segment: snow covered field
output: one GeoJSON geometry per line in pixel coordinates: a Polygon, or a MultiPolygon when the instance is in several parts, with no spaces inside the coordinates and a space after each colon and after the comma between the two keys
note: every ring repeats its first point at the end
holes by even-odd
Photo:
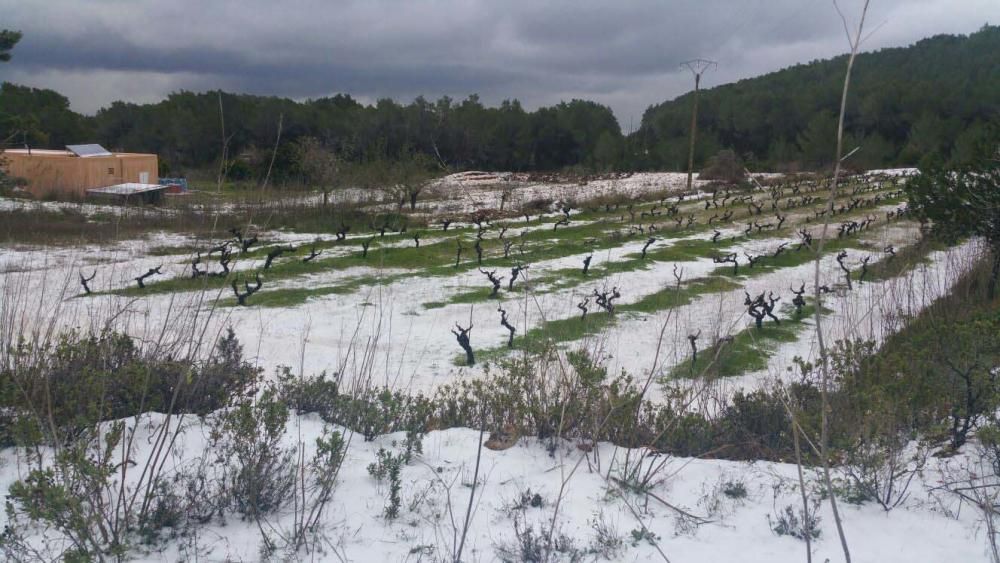
{"type": "MultiPolygon", "coordinates": [[[[489,358],[503,357],[508,331],[500,325],[497,307],[504,306],[519,338],[539,333],[561,350],[585,349],[611,372],[662,381],[649,391],[654,400],[698,382],[669,375],[690,358],[689,337],[697,332],[703,347],[754,330],[743,299],[767,292],[778,294],[781,320],[792,322],[792,288],[812,285],[814,262],[799,259],[754,271],[747,258],[793,253],[804,229],[819,233],[809,214],[826,201],[795,208],[790,190],[772,197],[776,207],[757,216],[741,202],[732,221],[714,224],[706,182],[696,181],[698,196],[678,199],[687,179],[683,174],[651,173],[573,183],[536,181],[513,174],[463,173],[432,184],[417,212],[457,218],[452,231],[428,230],[419,241],[424,249],[465,237],[465,257],[450,275],[440,273],[453,259],[413,266],[354,263],[367,236],[355,233],[340,242],[326,233],[261,232],[261,245],[321,245],[323,253],[308,270],[294,265],[302,256],[282,258],[246,307],[233,306],[229,285],[183,285],[191,275],[190,256],[163,250],[209,244],[189,236],[155,233],[141,239],[83,247],[7,247],[0,256],[0,304],[9,322],[27,334],[46,329],[123,330],[141,341],[180,347],[216,340],[229,326],[268,375],[283,365],[298,374],[334,373],[396,390],[430,392],[445,384],[484,376],[488,360],[466,367],[451,327],[473,325],[471,346],[489,358]],[[496,223],[488,229],[490,269],[508,277],[514,263],[531,262],[512,292],[504,283],[498,300],[485,297],[489,284],[474,263],[475,230],[461,215],[501,205],[515,208],[537,199],[576,203],[571,222],[561,229],[551,226],[559,211],[510,227],[509,239],[528,240],[526,254],[502,260],[496,223]],[[576,324],[584,298],[618,287],[617,313],[597,329],[559,332],[550,327],[576,324]],[[634,202],[650,218],[632,222],[623,205],[585,210],[587,200],[615,196],[634,202]],[[159,265],[163,274],[149,281],[173,289],[143,293],[133,289],[135,276],[159,265]],[[744,237],[744,225],[785,213],[790,224],[744,237]],[[677,217],[690,217],[695,227],[679,228],[662,210],[668,193],[677,217]],[[254,305],[258,298],[304,292],[281,306],[254,305]],[[93,273],[93,295],[82,295],[78,278],[93,273]],[[740,276],[718,258],[733,252],[740,262],[740,276]],[[718,282],[720,288],[694,291],[701,279],[718,282]],[[673,305],[658,296],[692,291],[673,305]],[[574,274],[589,255],[592,275],[574,274]],[[655,223],[659,228],[635,235],[635,228],[655,223]],[[706,243],[718,228],[719,250],[706,243]],[[644,246],[651,254],[637,263],[644,246]]],[[[605,442],[589,453],[566,441],[553,448],[530,437],[503,451],[483,450],[479,473],[474,476],[480,433],[463,428],[426,433],[422,455],[403,468],[402,513],[395,521],[382,517],[387,490],[365,470],[379,451],[405,439],[399,434],[350,441],[332,506],[321,521],[326,544],[301,558],[312,560],[449,561],[473,491],[464,561],[501,560],[515,542],[515,527],[536,526],[574,540],[559,557],[632,561],[803,561],[804,542],[774,533],[772,522],[786,506],[801,506],[795,464],[687,459],[634,450],[644,467],[666,462],[651,490],[662,502],[621,489],[613,477],[621,474],[625,451],[605,442]],[[540,496],[539,506],[513,506],[527,490],[540,496]],[[746,496],[723,493],[739,482],[746,496]]],[[[857,338],[880,341],[949,290],[982,250],[976,241],[912,256],[914,263],[876,279],[858,280],[860,267],[877,268],[920,243],[915,223],[887,215],[899,207],[887,182],[857,196],[871,200],[832,219],[831,241],[840,221],[871,221],[843,242],[855,285],[848,291],[835,251],[820,260],[820,283],[831,288],[824,300],[827,341],[857,338]]],[[[953,499],[934,489],[963,459],[932,459],[913,484],[908,501],[888,514],[872,503],[841,509],[855,561],[986,561],[986,545],[977,512],[957,510],[953,499]]],[[[151,560],[256,560],[263,546],[258,523],[233,518],[205,525],[195,538],[177,538],[139,558],[151,560]]],[[[816,358],[813,321],[803,319],[794,339],[769,347],[765,367],[715,381],[721,397],[787,380],[793,357],[816,358]]],[[[169,465],[178,472],[199,459],[207,442],[207,423],[189,416],[169,465]]],[[[828,503],[818,503],[821,535],[813,544],[813,561],[840,560],[841,553],[828,503]]],[[[309,459],[324,423],[313,414],[294,418],[285,442],[302,445],[309,459]]],[[[0,489],[24,477],[15,450],[1,452],[0,489]]],[[[418,253],[410,239],[399,236],[378,242],[379,252],[418,253]]],[[[264,256],[257,254],[233,261],[233,273],[246,276],[263,268],[264,256]]],[[[163,421],[151,415],[130,425],[142,436],[163,421]]],[[[293,516],[279,513],[268,525],[282,530],[293,516]]],[[[139,438],[135,459],[151,455],[147,439],[139,438]]],[[[806,486],[818,496],[819,476],[809,472],[806,486]]],[[[752,193],[750,203],[770,201],[764,190],[752,193]]],[[[886,177],[913,171],[881,171],[886,177]]]]}

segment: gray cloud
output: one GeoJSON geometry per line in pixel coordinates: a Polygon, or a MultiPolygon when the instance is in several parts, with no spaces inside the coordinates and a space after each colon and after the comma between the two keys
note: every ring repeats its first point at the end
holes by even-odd
{"type": "MultiPolygon", "coordinates": [[[[799,62],[841,54],[846,46],[842,24],[829,0],[577,1],[400,0],[296,1],[250,0],[235,2],[192,0],[155,1],[69,0],[0,0],[3,25],[26,33],[11,63],[0,67],[0,79],[63,91],[77,111],[92,112],[116,99],[152,102],[176,90],[218,89],[307,99],[345,91],[365,101],[387,96],[406,101],[418,95],[463,97],[476,92],[488,103],[518,97],[529,108],[577,97],[611,105],[623,126],[638,122],[646,106],[677,96],[690,88],[690,78],[677,63],[697,56],[719,60],[719,68],[705,79],[706,87],[759,74],[799,62]]],[[[866,49],[904,45],[936,33],[969,33],[988,21],[1000,21],[1000,4],[993,0],[875,0],[868,23],[879,28],[866,45],[866,49]]],[[[856,15],[861,0],[840,0],[845,12],[856,15]]]]}

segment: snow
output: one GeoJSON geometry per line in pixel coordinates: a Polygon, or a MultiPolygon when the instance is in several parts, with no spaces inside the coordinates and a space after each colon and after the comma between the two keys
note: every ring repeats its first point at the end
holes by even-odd
{"type": "MultiPolygon", "coordinates": [[[[478,350],[500,346],[507,339],[494,302],[424,307],[485,286],[483,274],[471,269],[446,278],[359,267],[280,280],[265,289],[325,287],[366,276],[393,277],[344,294],[316,295],[297,307],[220,309],[213,302],[229,290],[150,295],[139,298],[111,295],[80,298],[77,276],[96,271],[95,292],[130,286],[135,275],[162,264],[165,278],[190,275],[187,255],[152,256],[151,249],[205,243],[193,237],[161,233],[139,239],[69,248],[12,246],[0,252],[0,304],[6,320],[26,335],[46,328],[97,330],[110,326],[170,350],[204,349],[231,325],[248,353],[269,373],[281,365],[303,374],[334,373],[398,390],[431,391],[441,385],[483,375],[482,366],[458,367],[452,361],[461,352],[450,330],[456,322],[475,325],[471,341],[478,350]]],[[[629,532],[645,526],[659,537],[658,547],[672,561],[803,561],[803,542],[773,534],[767,517],[801,503],[794,464],[669,458],[633,450],[647,465],[667,461],[652,493],[676,506],[709,517],[710,523],[692,527],[665,505],[616,490],[613,480],[626,451],[603,443],[588,455],[571,442],[560,443],[552,450],[536,439],[524,438],[504,452],[484,449],[464,561],[491,561],[514,534],[512,500],[528,489],[543,496],[545,507],[523,509],[526,522],[555,526],[584,549],[594,539],[593,521],[604,521],[625,537],[625,547],[615,561],[662,561],[658,548],[642,540],[632,547],[629,532]],[[750,495],[737,502],[718,492],[726,481],[743,481],[750,495]]],[[[365,470],[380,447],[391,448],[403,435],[384,435],[369,443],[354,435],[322,528],[328,540],[325,554],[296,554],[311,560],[393,561],[422,560],[415,548],[434,551],[427,559],[448,559],[454,530],[444,513],[450,501],[464,517],[480,435],[466,428],[427,433],[421,457],[403,469],[403,512],[397,521],[382,517],[386,491],[365,470]]],[[[563,345],[587,349],[604,362],[609,372],[661,376],[688,357],[687,335],[702,330],[705,342],[750,327],[743,304],[744,292],[776,291],[789,304],[788,286],[811,281],[814,265],[810,263],[735,280],[740,288],[700,296],[682,306],[649,314],[624,313],[602,333],[563,345]]],[[[840,505],[855,562],[987,561],[986,546],[975,511],[960,511],[934,488],[961,459],[933,458],[914,482],[907,503],[887,514],[875,505],[840,505]]],[[[824,299],[826,339],[861,338],[882,342],[901,322],[947,292],[981,249],[976,240],[931,255],[926,263],[896,278],[860,284],[853,290],[832,292],[824,299]]],[[[495,205],[507,186],[513,206],[539,198],[573,201],[611,195],[680,192],[687,182],[684,174],[654,173],[591,180],[585,183],[545,182],[510,173],[465,173],[438,180],[419,209],[434,213],[461,213],[495,205]]],[[[627,305],[675,283],[674,266],[690,281],[709,274],[720,266],[706,258],[676,263],[652,262],[645,268],[591,280],[573,287],[503,295],[503,303],[520,334],[545,322],[577,315],[577,302],[596,288],[618,286],[627,305]]],[[[231,517],[200,528],[197,537],[173,540],[161,551],[140,554],[138,560],[169,561],[193,559],[192,544],[205,560],[258,560],[262,544],[257,524],[231,517]]],[[[791,376],[785,369],[794,357],[815,358],[815,334],[808,320],[796,341],[775,345],[766,369],[715,382],[718,394],[767,386],[791,376]]],[[[208,422],[188,416],[167,471],[181,471],[207,454],[208,422]]],[[[917,235],[912,222],[875,226],[858,237],[877,248],[912,245],[917,235]]],[[[822,537],[813,544],[815,561],[843,559],[828,502],[820,505],[822,537]]],[[[285,442],[304,445],[307,459],[324,424],[312,414],[294,418],[285,442]]],[[[87,213],[118,212],[118,207],[0,199],[0,209],[72,209],[87,213]]],[[[529,284],[555,270],[580,267],[584,253],[533,263],[520,284],[529,284]]],[[[14,449],[0,450],[0,491],[24,475],[25,462],[14,449]]],[[[132,458],[140,461],[151,452],[149,437],[162,416],[125,420],[139,435],[132,458]]],[[[593,269],[641,251],[643,236],[594,253],[593,269]]],[[[334,239],[324,234],[264,231],[261,244],[307,244],[334,239]]],[[[762,254],[796,238],[775,237],[736,242],[729,252],[762,254]]],[[[835,287],[842,275],[833,255],[820,262],[821,282],[835,287]]],[[[683,241],[709,238],[705,233],[681,237],[658,233],[653,250],[683,241]]],[[[552,226],[512,224],[508,236],[552,226]]],[[[268,524],[286,530],[292,517],[286,510],[268,524]]],[[[348,253],[347,247],[332,246],[317,261],[348,253]]],[[[818,496],[819,477],[809,470],[807,489],[818,496]]],[[[259,266],[261,260],[239,260],[233,264],[240,271],[259,266]]],[[[436,229],[425,233],[424,245],[445,239],[436,229]]],[[[869,252],[851,251],[849,260],[854,267],[869,252]]],[[[724,238],[740,233],[740,228],[721,228],[724,238]]],[[[664,390],[654,385],[650,397],[660,401],[664,390]]],[[[387,247],[413,244],[406,239],[388,242],[387,247]]],[[[886,258],[873,250],[871,265],[886,258]]],[[[794,211],[787,213],[792,224],[802,217],[794,211]]]]}
{"type": "MultiPolygon", "coordinates": [[[[401,511],[396,520],[383,517],[388,485],[376,483],[366,469],[380,447],[396,452],[405,435],[393,433],[365,443],[359,435],[352,435],[333,497],[320,520],[323,552],[298,552],[296,560],[402,561],[411,559],[416,548],[432,552],[435,558],[448,559],[453,551],[456,527],[460,535],[473,479],[476,483],[463,561],[499,561],[497,548],[514,542],[514,516],[536,527],[553,525],[557,535],[569,536],[577,549],[587,549],[595,540],[594,522],[602,522],[625,540],[611,561],[662,561],[659,549],[672,561],[740,561],[801,562],[804,558],[804,542],[773,533],[768,519],[789,505],[797,510],[801,504],[795,465],[769,462],[738,462],[652,456],[645,450],[628,451],[603,442],[588,454],[568,442],[558,442],[551,454],[546,444],[526,437],[503,452],[482,448],[479,473],[474,473],[481,435],[476,430],[456,429],[430,432],[423,439],[423,454],[402,469],[401,511]],[[711,522],[694,526],[660,501],[620,490],[614,483],[627,456],[647,466],[663,463],[649,491],[663,501],[711,522]],[[541,496],[542,507],[515,508],[515,500],[528,490],[541,496]],[[734,500],[721,493],[726,483],[743,483],[748,495],[734,500]],[[656,536],[656,547],[644,540],[633,545],[631,531],[646,528],[656,536]],[[456,515],[449,518],[449,503],[456,515]]],[[[875,504],[839,505],[853,559],[860,562],[986,561],[985,540],[977,531],[977,514],[972,510],[949,512],[951,500],[932,491],[952,460],[934,458],[910,486],[911,498],[888,514],[875,504]]],[[[203,561],[258,561],[263,545],[258,524],[232,516],[200,526],[196,535],[169,540],[161,550],[136,554],[135,561],[174,561],[191,559],[197,551],[203,561]]],[[[207,424],[188,416],[165,468],[165,478],[201,463],[209,442],[207,424]]],[[[813,542],[813,561],[840,561],[842,556],[829,503],[821,502],[818,509],[821,537],[813,542]]],[[[315,442],[324,425],[314,414],[293,418],[284,445],[302,444],[307,461],[313,455],[315,442]]],[[[134,459],[140,466],[152,453],[153,432],[163,421],[162,415],[151,415],[123,421],[136,432],[134,459]]],[[[12,449],[0,451],[0,488],[23,476],[25,464],[12,449]]],[[[292,527],[292,506],[262,519],[274,540],[292,527]]],[[[806,470],[809,497],[819,498],[820,475],[806,470]]],[[[139,472],[133,470],[126,481],[134,484],[139,472]]],[[[117,491],[117,474],[108,490],[117,491]]]]}

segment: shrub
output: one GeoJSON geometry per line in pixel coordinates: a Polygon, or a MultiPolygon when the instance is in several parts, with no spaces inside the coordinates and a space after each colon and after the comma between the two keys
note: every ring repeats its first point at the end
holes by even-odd
{"type": "Polygon", "coordinates": [[[231,329],[219,342],[210,360],[201,365],[142,352],[128,335],[111,331],[85,337],[73,332],[61,335],[52,345],[31,346],[22,342],[14,356],[25,361],[0,372],[0,405],[4,414],[0,421],[0,434],[7,445],[57,441],[67,443],[96,423],[152,412],[193,413],[203,415],[227,405],[230,401],[247,395],[259,379],[260,371],[244,359],[241,346],[231,329]]]}
{"type": "Polygon", "coordinates": [[[513,518],[514,536],[513,542],[497,544],[496,549],[497,556],[501,561],[512,563],[537,563],[566,560],[574,562],[582,560],[584,554],[575,545],[572,539],[564,534],[559,534],[540,525],[537,530],[532,524],[526,524],[520,514],[516,513],[513,518]]]}
{"type": "Polygon", "coordinates": [[[634,419],[637,408],[641,406],[639,391],[630,377],[623,374],[609,379],[605,370],[582,353],[568,354],[566,363],[558,362],[554,352],[544,351],[536,357],[520,357],[500,362],[498,373],[491,365],[485,378],[441,387],[434,398],[435,410],[442,426],[464,426],[477,428],[483,425],[491,432],[503,432],[511,428],[519,435],[529,435],[551,440],[559,438],[592,441],[606,439],[636,442],[634,419]]]}
{"type": "Polygon", "coordinates": [[[926,451],[920,448],[907,455],[908,437],[898,432],[889,431],[875,434],[847,449],[844,469],[852,483],[853,499],[875,501],[887,512],[900,505],[908,498],[910,485],[915,476],[922,470],[926,460],[926,451]]]}
{"type": "Polygon", "coordinates": [[[773,532],[779,536],[788,536],[805,541],[806,537],[812,539],[819,539],[821,532],[819,527],[820,519],[815,510],[819,506],[815,504],[807,515],[801,507],[796,511],[792,505],[787,505],[782,512],[777,513],[772,521],[771,514],[766,517],[773,532]]]}
{"type": "Polygon", "coordinates": [[[534,493],[530,488],[520,492],[519,496],[511,502],[508,502],[504,509],[505,512],[511,512],[521,510],[525,510],[528,508],[543,508],[546,504],[544,499],[540,493],[534,493]]]}
{"type": "Polygon", "coordinates": [[[608,560],[616,560],[621,556],[625,548],[624,537],[613,524],[607,521],[603,512],[591,521],[591,527],[594,531],[595,535],[588,551],[592,554],[608,560]]]}
{"type": "Polygon", "coordinates": [[[656,546],[661,538],[647,528],[639,527],[630,531],[632,547],[635,547],[644,542],[652,546],[656,546]]]}
{"type": "MultiPolygon", "coordinates": [[[[403,451],[394,454],[384,448],[380,448],[376,454],[376,461],[368,465],[367,472],[380,483],[387,480],[389,486],[387,503],[383,512],[387,519],[393,519],[398,516],[401,504],[401,468],[410,462],[414,453],[420,453],[421,445],[418,435],[408,436],[403,451]]],[[[397,445],[393,441],[393,446],[397,445]]]]}
{"type": "Polygon", "coordinates": [[[122,557],[129,549],[129,531],[131,519],[110,505],[106,492],[117,472],[117,465],[112,454],[120,446],[124,431],[124,423],[115,423],[103,438],[103,446],[81,440],[57,453],[54,466],[32,468],[25,478],[12,484],[9,491],[6,509],[9,523],[5,533],[4,550],[14,559],[28,559],[39,556],[37,549],[19,541],[18,530],[23,528],[21,522],[24,517],[53,530],[64,540],[65,549],[56,547],[56,558],[74,561],[122,557]]]}
{"type": "Polygon", "coordinates": [[[748,493],[745,484],[741,481],[726,481],[723,486],[722,492],[728,498],[736,500],[741,500],[746,498],[748,493]]]}
{"type": "Polygon", "coordinates": [[[757,390],[749,393],[738,391],[732,398],[731,402],[723,411],[720,424],[723,437],[723,443],[730,444],[729,456],[740,459],[758,459],[764,457],[774,457],[781,452],[786,452],[792,449],[791,428],[785,406],[776,395],[763,390],[757,390]]]}
{"type": "Polygon", "coordinates": [[[220,416],[212,432],[213,444],[217,449],[219,462],[223,464],[225,474],[224,481],[225,490],[233,508],[245,517],[252,519],[279,509],[291,498],[296,477],[295,448],[281,446],[289,416],[288,406],[278,398],[276,388],[268,387],[256,401],[248,399],[220,416]]]}
{"type": "Polygon", "coordinates": [[[707,165],[699,174],[699,179],[706,180],[716,180],[729,183],[737,183],[744,179],[746,175],[743,164],[739,158],[733,150],[725,149],[719,151],[717,154],[709,158],[707,165]]]}

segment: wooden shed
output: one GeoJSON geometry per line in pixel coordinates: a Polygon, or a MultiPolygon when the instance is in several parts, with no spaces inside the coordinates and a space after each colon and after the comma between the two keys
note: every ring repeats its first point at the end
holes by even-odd
{"type": "Polygon", "coordinates": [[[65,150],[9,149],[0,154],[5,163],[8,174],[27,181],[26,189],[36,197],[83,198],[89,189],[128,183],[156,184],[158,180],[158,159],[156,154],[124,153],[112,153],[97,145],[71,145],[65,150]]]}

